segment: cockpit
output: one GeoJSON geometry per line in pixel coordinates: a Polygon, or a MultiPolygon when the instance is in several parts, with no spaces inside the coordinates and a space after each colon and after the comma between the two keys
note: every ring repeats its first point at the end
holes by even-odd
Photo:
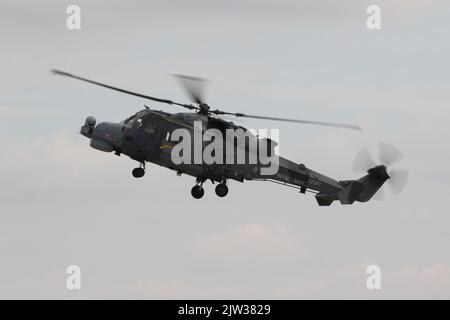
{"type": "Polygon", "coordinates": [[[148,112],[147,113],[147,109],[145,109],[137,112],[121,122],[121,124],[132,126],[134,126],[138,120],[142,121],[145,117],[148,112]]]}

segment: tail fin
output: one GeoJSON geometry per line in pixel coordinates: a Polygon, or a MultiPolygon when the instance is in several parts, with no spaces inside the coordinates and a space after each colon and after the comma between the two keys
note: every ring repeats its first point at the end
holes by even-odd
{"type": "Polygon", "coordinates": [[[368,174],[358,180],[344,181],[338,182],[345,188],[336,194],[320,194],[316,195],[316,199],[320,207],[321,206],[329,206],[334,200],[339,200],[341,204],[352,204],[356,201],[363,202],[369,201],[373,196],[382,186],[389,177],[385,166],[378,166],[368,170],[368,174]]]}

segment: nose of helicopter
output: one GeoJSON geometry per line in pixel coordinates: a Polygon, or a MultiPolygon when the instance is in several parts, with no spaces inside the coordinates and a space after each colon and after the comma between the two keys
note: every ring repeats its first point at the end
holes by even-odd
{"type": "Polygon", "coordinates": [[[91,139],[90,145],[94,148],[105,152],[120,151],[122,146],[124,125],[118,123],[104,122],[98,123],[96,126],[96,119],[90,115],[86,120],[80,131],[81,134],[91,139]]]}

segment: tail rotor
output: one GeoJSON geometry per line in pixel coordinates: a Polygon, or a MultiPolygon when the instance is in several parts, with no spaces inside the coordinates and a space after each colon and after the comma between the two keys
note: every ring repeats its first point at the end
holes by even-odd
{"type": "MultiPolygon", "coordinates": [[[[401,193],[407,185],[408,177],[408,170],[403,168],[400,166],[403,155],[397,148],[390,144],[386,143],[380,143],[373,148],[367,147],[361,150],[356,157],[353,166],[353,171],[358,174],[367,173],[373,177],[388,178],[387,183],[392,194],[397,195],[401,193]]],[[[386,188],[381,188],[376,194],[376,199],[383,199],[385,194],[386,188]]]]}

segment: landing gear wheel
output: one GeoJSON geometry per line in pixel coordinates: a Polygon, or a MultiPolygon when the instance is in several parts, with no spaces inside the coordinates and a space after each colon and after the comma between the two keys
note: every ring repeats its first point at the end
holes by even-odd
{"type": "Polygon", "coordinates": [[[204,195],[204,190],[202,186],[200,185],[195,185],[191,190],[191,194],[195,199],[199,199],[203,197],[204,195]]]}
{"type": "Polygon", "coordinates": [[[225,197],[228,193],[229,190],[228,189],[227,185],[223,183],[221,183],[216,186],[215,191],[216,195],[220,197],[225,197]]]}
{"type": "Polygon", "coordinates": [[[132,171],[132,173],[133,177],[138,178],[140,178],[144,176],[145,174],[145,169],[140,167],[138,168],[134,168],[132,171]]]}

